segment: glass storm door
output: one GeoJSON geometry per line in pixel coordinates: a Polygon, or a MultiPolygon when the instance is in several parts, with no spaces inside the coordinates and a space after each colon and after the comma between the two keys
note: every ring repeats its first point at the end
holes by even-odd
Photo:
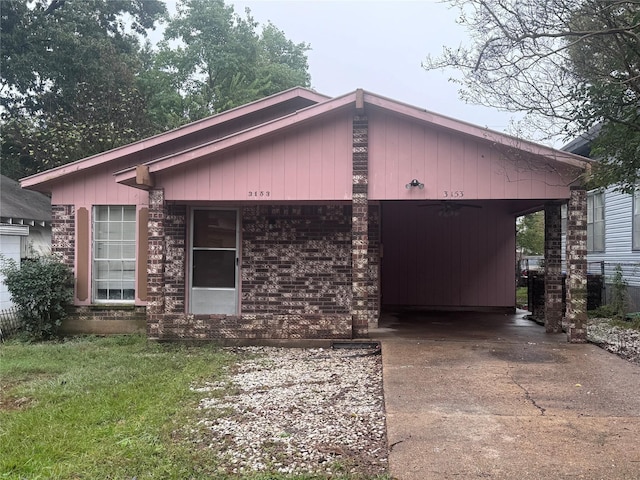
{"type": "Polygon", "coordinates": [[[237,229],[237,212],[233,210],[194,210],[192,218],[191,282],[190,311],[195,314],[237,314],[237,276],[237,244],[238,240],[237,229]]]}

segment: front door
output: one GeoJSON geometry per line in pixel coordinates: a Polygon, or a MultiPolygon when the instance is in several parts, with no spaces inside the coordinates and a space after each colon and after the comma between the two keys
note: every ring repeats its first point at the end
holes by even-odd
{"type": "Polygon", "coordinates": [[[192,213],[191,272],[190,312],[196,314],[237,314],[238,260],[237,210],[194,209],[192,213]]]}

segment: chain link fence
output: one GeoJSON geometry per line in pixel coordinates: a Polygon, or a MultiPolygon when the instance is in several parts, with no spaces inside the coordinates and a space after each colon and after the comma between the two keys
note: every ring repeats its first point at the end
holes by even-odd
{"type": "Polygon", "coordinates": [[[0,311],[0,341],[4,342],[6,339],[20,331],[23,325],[23,323],[21,319],[17,308],[16,307],[0,311]]]}

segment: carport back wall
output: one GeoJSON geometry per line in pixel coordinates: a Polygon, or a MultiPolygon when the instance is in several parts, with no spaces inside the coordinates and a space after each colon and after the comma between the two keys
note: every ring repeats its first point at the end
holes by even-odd
{"type": "Polygon", "coordinates": [[[384,246],[384,255],[382,259],[382,292],[384,305],[399,306],[444,307],[449,309],[488,308],[515,308],[514,264],[515,260],[515,222],[513,216],[508,215],[505,205],[497,202],[485,202],[481,208],[462,208],[457,216],[438,216],[438,208],[423,208],[421,202],[400,202],[382,202],[382,242],[384,246]]]}

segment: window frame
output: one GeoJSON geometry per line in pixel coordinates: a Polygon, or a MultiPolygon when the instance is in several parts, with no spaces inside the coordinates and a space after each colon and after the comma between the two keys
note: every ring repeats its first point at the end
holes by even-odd
{"type": "Polygon", "coordinates": [[[93,304],[122,304],[131,305],[135,304],[137,294],[136,289],[137,257],[137,205],[94,205],[92,210],[91,271],[91,298],[93,304]],[[120,288],[112,291],[120,291],[119,298],[110,298],[112,289],[107,286],[106,291],[106,298],[99,298],[100,284],[120,283],[120,288]],[[119,209],[119,219],[112,219],[112,213],[119,209]],[[111,257],[111,252],[120,249],[120,256],[111,257]],[[99,278],[98,273],[107,271],[107,278],[99,278]],[[125,291],[133,291],[131,298],[125,298],[125,291]],[[120,262],[119,269],[110,269],[110,267],[120,262]],[[112,229],[112,224],[120,223],[120,228],[112,229]],[[106,251],[106,257],[99,256],[99,251],[106,251]],[[121,278],[113,278],[113,274],[119,272],[121,278]],[[132,257],[124,255],[126,251],[131,252],[132,257]],[[132,288],[124,288],[127,283],[131,284],[132,288]],[[100,268],[101,264],[106,264],[107,268],[100,268]],[[106,207],[106,219],[101,219],[105,212],[106,207]],[[117,235],[119,230],[119,238],[109,238],[117,235]],[[107,228],[98,228],[102,225],[107,228]],[[129,277],[126,272],[131,272],[129,277]],[[130,228],[125,227],[130,224],[130,228]]]}
{"type": "Polygon", "coordinates": [[[606,249],[606,220],[605,199],[604,192],[600,191],[596,191],[587,193],[587,253],[603,253],[606,249]],[[601,246],[596,244],[596,233],[595,231],[598,224],[601,231],[598,235],[601,241],[601,246]],[[597,209],[601,209],[601,219],[597,219],[597,209]],[[596,207],[596,199],[599,199],[600,205],[596,207]]]}
{"type": "Polygon", "coordinates": [[[631,241],[632,247],[632,251],[640,251],[640,186],[636,186],[636,190],[632,193],[632,237],[631,241]]]}

